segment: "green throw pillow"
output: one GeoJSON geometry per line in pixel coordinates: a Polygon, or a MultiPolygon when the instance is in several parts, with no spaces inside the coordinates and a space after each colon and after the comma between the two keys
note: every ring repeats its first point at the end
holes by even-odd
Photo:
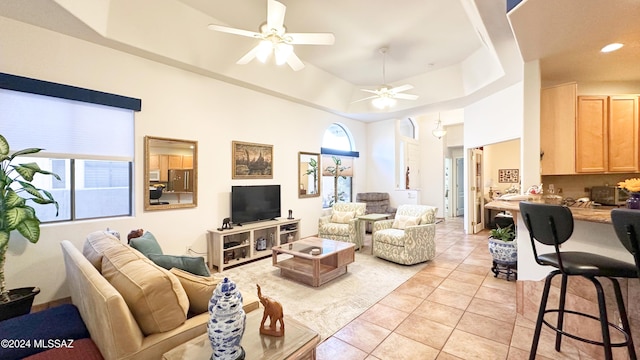
{"type": "Polygon", "coordinates": [[[154,262],[155,264],[168,270],[172,268],[177,268],[199,276],[209,276],[211,275],[204,261],[204,257],[182,256],[155,254],[148,254],[148,258],[154,262]]]}
{"type": "Polygon", "coordinates": [[[131,239],[129,245],[143,254],[147,257],[151,254],[163,254],[162,250],[156,239],[153,234],[147,231],[140,237],[131,239]]]}

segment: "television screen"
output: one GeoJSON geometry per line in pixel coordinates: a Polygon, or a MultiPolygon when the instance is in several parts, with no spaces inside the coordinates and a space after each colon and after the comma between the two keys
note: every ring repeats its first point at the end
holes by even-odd
{"type": "Polygon", "coordinates": [[[232,186],[231,197],[231,219],[234,224],[240,224],[274,219],[281,216],[281,212],[280,185],[256,185],[252,186],[232,186]]]}

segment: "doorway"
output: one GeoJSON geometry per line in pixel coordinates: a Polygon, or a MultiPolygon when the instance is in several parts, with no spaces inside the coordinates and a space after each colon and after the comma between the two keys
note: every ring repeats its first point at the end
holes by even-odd
{"type": "Polygon", "coordinates": [[[477,233],[484,229],[484,202],[483,167],[483,150],[479,148],[474,149],[470,149],[470,167],[469,190],[470,200],[472,204],[471,209],[471,224],[470,229],[473,234],[477,233]]]}
{"type": "Polygon", "coordinates": [[[456,171],[455,184],[455,211],[454,216],[464,216],[464,158],[458,157],[454,159],[456,171]]]}

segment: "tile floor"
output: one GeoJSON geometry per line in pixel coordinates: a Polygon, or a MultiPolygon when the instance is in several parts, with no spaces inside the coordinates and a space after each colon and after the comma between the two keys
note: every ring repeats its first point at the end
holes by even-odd
{"type": "MultiPolygon", "coordinates": [[[[480,359],[485,360],[496,359],[505,360],[528,359],[534,323],[516,314],[515,296],[516,282],[494,277],[490,270],[491,258],[487,248],[488,231],[473,236],[464,234],[461,217],[447,220],[438,224],[436,237],[437,255],[425,268],[317,347],[317,360],[371,360],[408,359],[425,360],[480,359]]],[[[554,351],[554,335],[543,333],[536,359],[591,359],[578,351],[567,342],[563,342],[562,353],[554,351]]],[[[369,238],[362,252],[371,254],[369,238]]]]}

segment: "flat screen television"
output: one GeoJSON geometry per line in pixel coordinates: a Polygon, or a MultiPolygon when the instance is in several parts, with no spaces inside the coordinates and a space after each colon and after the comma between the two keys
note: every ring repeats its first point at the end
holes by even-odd
{"type": "Polygon", "coordinates": [[[246,223],[270,220],[281,217],[281,196],[280,185],[252,185],[250,186],[232,186],[231,197],[231,221],[235,224],[239,225],[246,223]]]}

